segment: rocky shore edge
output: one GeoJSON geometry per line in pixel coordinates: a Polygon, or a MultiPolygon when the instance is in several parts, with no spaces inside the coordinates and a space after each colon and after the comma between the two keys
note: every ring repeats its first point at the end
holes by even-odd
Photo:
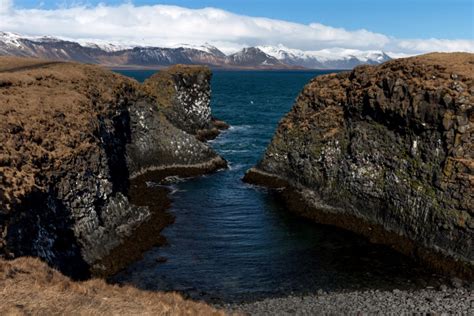
{"type": "Polygon", "coordinates": [[[321,224],[334,226],[352,231],[366,237],[373,243],[387,245],[399,252],[403,254],[414,258],[421,263],[426,265],[434,271],[442,274],[456,276],[468,280],[473,280],[474,278],[472,267],[469,263],[461,262],[441,253],[437,253],[411,240],[406,237],[387,230],[380,224],[373,223],[342,211],[339,209],[323,203],[311,189],[300,186],[294,187],[284,178],[263,171],[256,168],[251,168],[246,173],[243,180],[245,182],[277,190],[285,203],[288,210],[308,219],[315,221],[321,224]]]}
{"type": "Polygon", "coordinates": [[[106,278],[113,275],[121,270],[130,263],[140,259],[143,253],[155,246],[161,246],[166,244],[166,239],[160,235],[161,231],[167,226],[173,223],[174,217],[167,212],[172,202],[169,197],[170,189],[165,186],[170,178],[186,178],[195,177],[215,172],[218,170],[227,168],[227,162],[220,157],[215,157],[209,161],[197,164],[187,165],[175,165],[151,167],[138,174],[132,176],[130,182],[129,197],[130,203],[134,205],[147,207],[150,211],[150,217],[145,221],[136,229],[132,233],[127,239],[124,239],[120,245],[110,251],[106,256],[102,258],[92,267],[91,272],[92,276],[106,278]]]}
{"type": "Polygon", "coordinates": [[[443,286],[441,289],[428,288],[414,291],[395,289],[391,291],[372,290],[360,291],[327,293],[323,291],[310,295],[301,296],[291,295],[281,298],[270,298],[253,302],[238,304],[218,305],[217,307],[225,310],[229,313],[240,313],[252,315],[360,315],[383,314],[381,315],[428,314],[445,315],[449,314],[464,315],[471,315],[474,311],[474,295],[472,289],[443,286]]]}

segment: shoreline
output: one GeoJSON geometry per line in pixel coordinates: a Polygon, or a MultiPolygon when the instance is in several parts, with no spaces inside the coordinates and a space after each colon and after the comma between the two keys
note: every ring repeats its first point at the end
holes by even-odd
{"type": "MultiPolygon", "coordinates": [[[[321,71],[336,72],[349,71],[352,69],[329,69],[323,68],[319,69],[303,68],[305,69],[297,68],[268,68],[246,67],[216,67],[208,66],[213,72],[226,71],[233,72],[242,71],[246,71],[250,72],[255,71],[286,72],[310,72],[321,71]]],[[[170,66],[162,66],[158,65],[154,66],[127,65],[113,65],[97,64],[97,66],[105,68],[113,71],[117,70],[134,71],[142,70],[140,71],[153,71],[162,70],[167,68],[170,66]]],[[[200,66],[202,65],[196,64],[191,64],[188,66],[200,66]]]]}
{"type": "Polygon", "coordinates": [[[130,264],[142,258],[143,254],[155,246],[162,246],[166,244],[166,238],[161,235],[162,230],[174,222],[174,217],[168,212],[172,201],[169,195],[170,189],[159,184],[168,177],[175,177],[184,178],[197,177],[216,172],[223,169],[227,168],[227,164],[225,160],[218,156],[206,162],[192,165],[177,165],[161,166],[154,168],[150,168],[143,172],[130,177],[130,182],[129,199],[132,204],[138,206],[146,206],[150,209],[151,217],[139,226],[133,231],[132,235],[126,238],[123,243],[116,247],[106,256],[95,264],[91,272],[92,277],[108,278],[123,270],[130,264]],[[156,183],[156,186],[148,186],[148,182],[156,183]]]}
{"type": "Polygon", "coordinates": [[[389,314],[420,313],[424,314],[439,313],[469,314],[474,312],[474,294],[472,290],[466,288],[441,286],[440,289],[427,288],[418,290],[403,290],[395,289],[388,291],[373,290],[332,292],[328,293],[321,291],[312,294],[299,296],[291,294],[285,297],[263,299],[252,302],[232,304],[213,304],[214,307],[223,309],[229,313],[243,313],[253,315],[294,315],[295,313],[303,315],[334,314],[389,314]]]}
{"type": "Polygon", "coordinates": [[[370,242],[377,244],[384,244],[405,255],[412,258],[436,272],[441,273],[445,275],[458,277],[470,281],[474,280],[474,269],[467,264],[459,261],[446,255],[426,248],[405,237],[386,230],[380,224],[372,223],[351,214],[345,214],[330,206],[318,203],[317,196],[313,196],[313,199],[307,197],[315,194],[312,190],[304,188],[300,189],[295,188],[288,180],[253,167],[247,171],[243,179],[244,182],[278,190],[285,203],[288,210],[305,218],[312,220],[321,224],[334,226],[351,231],[365,237],[369,238],[370,242]]]}

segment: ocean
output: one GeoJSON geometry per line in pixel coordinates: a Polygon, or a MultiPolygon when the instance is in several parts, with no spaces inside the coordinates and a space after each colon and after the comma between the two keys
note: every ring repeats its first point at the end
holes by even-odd
{"type": "MultiPolygon", "coordinates": [[[[229,169],[209,175],[183,181],[172,185],[172,206],[169,211],[175,216],[176,221],[162,232],[169,244],[154,248],[145,253],[143,259],[130,265],[127,269],[112,278],[112,282],[131,284],[147,290],[169,290],[178,291],[197,299],[228,302],[254,300],[265,297],[315,292],[319,290],[330,291],[353,289],[385,289],[423,287],[431,282],[432,276],[407,258],[384,246],[370,244],[366,239],[341,229],[316,224],[300,218],[286,210],[277,193],[266,189],[246,184],[241,181],[245,172],[259,161],[271,139],[279,121],[290,109],[299,92],[310,79],[330,71],[293,72],[259,71],[215,71],[213,75],[211,108],[214,116],[229,123],[232,127],[209,144],[229,162],[229,169]]],[[[128,70],[119,72],[142,81],[154,72],[128,70]]]]}

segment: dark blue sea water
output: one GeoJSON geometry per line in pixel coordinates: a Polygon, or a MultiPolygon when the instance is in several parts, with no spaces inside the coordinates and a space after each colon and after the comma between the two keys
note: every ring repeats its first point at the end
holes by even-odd
{"type": "MultiPolygon", "coordinates": [[[[365,239],[336,228],[319,225],[300,218],[287,211],[275,193],[265,189],[245,184],[241,180],[246,170],[258,162],[271,138],[279,120],[290,109],[295,98],[304,85],[312,78],[325,72],[214,72],[212,84],[212,109],[214,116],[229,123],[232,127],[210,143],[230,164],[230,168],[211,175],[192,179],[173,185],[171,213],[177,218],[175,222],[163,231],[169,245],[152,249],[145,254],[143,260],[135,263],[112,279],[116,282],[131,283],[138,287],[150,290],[174,290],[184,292],[195,298],[229,301],[250,300],[263,297],[312,292],[322,289],[327,291],[362,288],[400,288],[425,285],[431,282],[430,275],[424,272],[409,260],[385,247],[369,244],[365,239]]],[[[151,75],[152,71],[121,71],[126,75],[142,80],[151,75]]]]}

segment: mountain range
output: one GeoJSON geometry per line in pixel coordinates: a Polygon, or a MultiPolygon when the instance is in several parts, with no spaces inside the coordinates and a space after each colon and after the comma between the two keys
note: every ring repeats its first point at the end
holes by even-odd
{"type": "Polygon", "coordinates": [[[235,53],[226,55],[216,47],[208,44],[197,46],[182,44],[172,48],[142,46],[124,46],[106,43],[94,42],[78,42],[51,37],[38,37],[24,36],[9,32],[0,32],[0,56],[18,56],[57,60],[76,61],[86,63],[99,64],[109,67],[118,67],[157,68],[177,64],[191,64],[206,65],[212,68],[237,69],[349,69],[362,64],[379,64],[392,58],[381,51],[364,51],[338,48],[315,51],[304,51],[280,46],[261,46],[245,48],[235,53]]]}

